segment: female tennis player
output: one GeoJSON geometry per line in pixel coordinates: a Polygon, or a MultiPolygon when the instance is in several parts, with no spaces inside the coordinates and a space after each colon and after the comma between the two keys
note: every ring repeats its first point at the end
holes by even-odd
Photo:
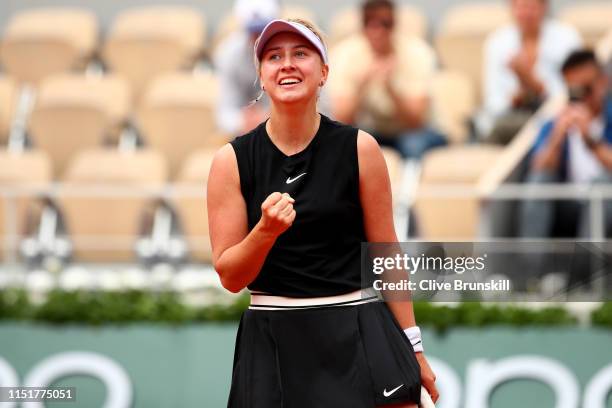
{"type": "Polygon", "coordinates": [[[214,265],[224,287],[235,293],[247,287],[251,293],[251,306],[242,316],[237,337],[228,408],[373,408],[379,406],[415,408],[426,394],[438,399],[434,375],[422,352],[422,344],[410,302],[382,302],[374,296],[364,298],[361,291],[360,242],[397,242],[392,217],[390,184],[385,162],[378,145],[372,136],[360,130],[333,121],[317,112],[318,93],[326,81],[329,69],[327,51],[320,34],[310,23],[300,20],[275,20],[266,26],[255,44],[255,57],[261,85],[271,100],[270,118],[247,134],[237,138],[216,153],[210,172],[207,200],[214,265]]]}

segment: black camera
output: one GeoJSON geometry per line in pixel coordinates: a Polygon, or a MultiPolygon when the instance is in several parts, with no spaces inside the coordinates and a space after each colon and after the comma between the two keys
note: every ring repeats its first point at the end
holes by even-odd
{"type": "Polygon", "coordinates": [[[591,93],[593,89],[589,86],[575,86],[569,88],[568,92],[569,96],[569,103],[575,103],[583,102],[591,93]]]}

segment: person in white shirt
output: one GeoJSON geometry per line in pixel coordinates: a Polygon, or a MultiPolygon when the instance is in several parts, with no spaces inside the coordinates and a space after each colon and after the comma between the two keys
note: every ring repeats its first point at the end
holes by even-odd
{"type": "Polygon", "coordinates": [[[512,138],[529,117],[547,97],[560,94],[564,91],[563,79],[560,73],[561,65],[570,52],[581,46],[581,38],[575,29],[558,21],[546,17],[548,6],[548,0],[511,0],[510,4],[514,22],[493,32],[487,39],[484,50],[484,72],[483,81],[485,118],[481,129],[486,133],[492,129],[487,138],[491,142],[505,144],[512,138]]]}
{"type": "Polygon", "coordinates": [[[265,26],[271,21],[278,17],[280,13],[280,6],[278,0],[237,0],[234,6],[234,13],[241,27],[239,31],[232,34],[221,44],[213,57],[213,63],[219,78],[221,92],[219,96],[216,108],[217,125],[222,131],[234,136],[248,132],[264,120],[268,116],[269,104],[267,97],[260,95],[261,91],[256,74],[253,68],[253,47],[255,41],[265,26]],[[254,100],[258,100],[258,104],[252,104],[254,100]]]}

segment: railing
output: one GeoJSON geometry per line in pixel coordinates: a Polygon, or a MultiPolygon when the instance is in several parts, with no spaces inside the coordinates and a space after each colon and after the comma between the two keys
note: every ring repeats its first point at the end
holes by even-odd
{"type": "MultiPolygon", "coordinates": [[[[605,217],[603,204],[605,200],[612,200],[612,185],[602,184],[541,184],[535,185],[515,183],[501,184],[495,191],[485,191],[477,185],[442,184],[419,186],[418,191],[419,197],[447,199],[460,198],[475,198],[481,200],[484,206],[496,201],[511,200],[556,200],[569,199],[589,201],[591,241],[601,241],[605,239],[604,222],[605,217]]],[[[20,235],[17,226],[17,199],[25,197],[36,199],[46,197],[53,199],[59,196],[66,197],[72,196],[110,198],[145,197],[152,200],[161,199],[171,202],[179,198],[200,198],[205,207],[205,189],[202,184],[174,184],[145,187],[78,186],[56,183],[45,186],[32,186],[0,187],[0,199],[4,205],[3,217],[5,228],[3,240],[4,262],[16,262],[20,235]]],[[[98,241],[95,236],[82,237],[81,246],[91,249],[112,249],[129,248],[132,242],[124,236],[109,241],[108,237],[98,241]]],[[[495,236],[481,236],[480,239],[495,239],[495,236]]],[[[207,237],[201,237],[203,242],[207,237]]]]}
{"type": "Polygon", "coordinates": [[[455,198],[477,198],[487,203],[499,200],[561,200],[568,199],[589,201],[589,219],[591,235],[589,238],[593,241],[601,241],[605,239],[605,230],[604,226],[605,216],[603,204],[605,200],[612,200],[612,185],[604,184],[581,184],[559,183],[533,184],[525,183],[507,183],[499,185],[494,191],[485,191],[477,185],[441,184],[423,186],[419,187],[418,193],[419,197],[448,199],[455,198]]]}
{"type": "MultiPolygon", "coordinates": [[[[141,197],[151,201],[158,200],[164,200],[168,202],[181,198],[198,198],[202,200],[202,206],[205,207],[205,188],[203,183],[179,183],[163,185],[145,186],[115,186],[101,185],[77,186],[73,184],[52,183],[44,186],[37,185],[21,186],[0,186],[0,203],[4,209],[0,226],[0,249],[5,263],[17,263],[20,241],[22,234],[18,229],[19,222],[17,218],[18,208],[18,200],[25,199],[39,200],[43,198],[54,200],[59,197],[104,198],[130,198],[141,197]]],[[[119,236],[111,237],[81,236],[78,243],[80,249],[106,250],[113,249],[131,250],[134,246],[134,237],[119,236]]],[[[191,241],[192,245],[203,246],[206,241],[207,237],[194,237],[191,241]]]]}

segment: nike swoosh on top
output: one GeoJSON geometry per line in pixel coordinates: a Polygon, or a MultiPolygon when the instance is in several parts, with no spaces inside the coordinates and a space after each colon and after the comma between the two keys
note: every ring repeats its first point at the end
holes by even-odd
{"type": "Polygon", "coordinates": [[[387,393],[386,388],[384,389],[383,394],[386,397],[388,397],[395,393],[395,392],[401,388],[404,384],[401,384],[401,385],[392,390],[388,392],[387,393]]]}
{"type": "Polygon", "coordinates": [[[299,175],[292,179],[290,178],[292,177],[288,177],[286,181],[286,184],[290,184],[292,183],[304,175],[308,173],[303,173],[299,175]]]}

